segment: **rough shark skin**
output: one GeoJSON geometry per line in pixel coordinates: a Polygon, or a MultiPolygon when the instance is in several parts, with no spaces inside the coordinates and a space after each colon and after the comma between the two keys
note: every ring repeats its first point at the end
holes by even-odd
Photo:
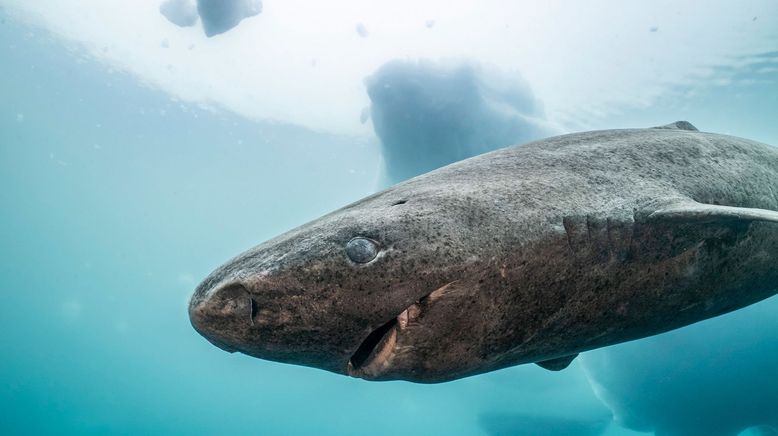
{"type": "Polygon", "coordinates": [[[730,136],[698,132],[690,123],[678,122],[661,128],[596,131],[561,136],[483,154],[419,176],[329,214],[253,248],[217,269],[197,287],[188,309],[193,327],[218,347],[265,359],[314,367],[371,380],[400,379],[425,383],[442,382],[533,361],[550,370],[564,369],[579,352],[657,334],[750,305],[778,293],[778,150],[764,144],[730,136]]]}

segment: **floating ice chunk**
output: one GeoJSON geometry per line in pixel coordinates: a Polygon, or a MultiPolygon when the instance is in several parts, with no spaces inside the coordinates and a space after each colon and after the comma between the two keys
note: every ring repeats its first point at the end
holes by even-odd
{"type": "Polygon", "coordinates": [[[369,33],[366,27],[362,22],[356,24],[356,31],[359,36],[363,38],[364,38],[368,37],[369,33]]]}
{"type": "Polygon", "coordinates": [[[198,19],[198,14],[196,5],[194,0],[166,0],[159,6],[160,13],[172,23],[181,27],[189,27],[195,25],[198,19]]]}
{"type": "Polygon", "coordinates": [[[262,4],[261,0],[197,0],[197,9],[203,24],[204,31],[208,37],[226,32],[239,24],[243,19],[261,14],[262,8],[262,4]]]}
{"type": "Polygon", "coordinates": [[[20,123],[24,122],[24,118],[25,118],[23,113],[17,113],[16,117],[16,121],[20,123]]]}
{"type": "Polygon", "coordinates": [[[654,33],[658,31],[658,26],[652,26],[649,28],[650,32],[654,33]]]}
{"type": "Polygon", "coordinates": [[[427,19],[425,23],[426,28],[432,28],[436,23],[436,21],[432,19],[427,19]]]}
{"type": "Polygon", "coordinates": [[[160,46],[162,48],[169,48],[169,42],[166,38],[161,41],[160,46]]]}
{"type": "Polygon", "coordinates": [[[360,117],[360,122],[361,124],[365,124],[369,119],[370,115],[370,108],[368,107],[364,107],[361,112],[360,117]]]}
{"type": "Polygon", "coordinates": [[[580,360],[597,394],[611,409],[617,422],[633,430],[654,432],[664,435],[734,435],[751,426],[778,426],[778,300],[778,296],[731,313],[657,336],[596,350],[583,354],[580,360]]]}
{"type": "Polygon", "coordinates": [[[395,183],[459,160],[507,146],[545,137],[557,133],[546,121],[542,104],[534,95],[530,87],[518,73],[507,73],[472,62],[443,63],[424,60],[416,62],[395,60],[384,65],[365,81],[371,102],[371,116],[375,131],[382,144],[385,183],[395,183]]]}

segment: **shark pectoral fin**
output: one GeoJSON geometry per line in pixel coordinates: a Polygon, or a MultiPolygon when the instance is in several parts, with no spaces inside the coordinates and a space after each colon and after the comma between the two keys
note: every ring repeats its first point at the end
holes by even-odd
{"type": "Polygon", "coordinates": [[[687,121],[676,121],[676,122],[662,126],[652,127],[654,129],[660,129],[679,130],[696,131],[700,131],[693,125],[687,121]]]}
{"type": "Polygon", "coordinates": [[[761,221],[778,223],[778,212],[764,209],[735,207],[715,205],[699,203],[692,201],[684,201],[662,207],[650,213],[646,218],[650,221],[695,222],[701,223],[761,221]]]}
{"type": "Polygon", "coordinates": [[[536,362],[537,365],[547,370],[554,371],[560,371],[568,367],[572,362],[578,355],[578,353],[574,354],[544,361],[536,362]]]}

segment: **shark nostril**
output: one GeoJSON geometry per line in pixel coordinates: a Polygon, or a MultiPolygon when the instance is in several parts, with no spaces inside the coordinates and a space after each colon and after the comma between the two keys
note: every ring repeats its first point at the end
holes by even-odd
{"type": "Polygon", "coordinates": [[[232,284],[216,290],[208,297],[206,303],[215,314],[219,314],[223,316],[232,316],[242,312],[247,303],[246,298],[250,299],[250,295],[245,287],[239,284],[232,284]]]}
{"type": "Polygon", "coordinates": [[[195,330],[221,348],[232,352],[235,348],[229,345],[234,340],[235,332],[246,328],[246,324],[254,325],[254,318],[258,311],[257,306],[246,287],[239,283],[228,283],[211,289],[198,291],[190,304],[189,312],[190,320],[195,330]],[[250,316],[249,320],[245,319],[247,314],[250,316]]]}

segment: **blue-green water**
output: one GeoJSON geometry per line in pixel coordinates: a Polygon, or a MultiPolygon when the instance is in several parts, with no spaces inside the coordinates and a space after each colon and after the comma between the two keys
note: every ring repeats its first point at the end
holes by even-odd
{"type": "MultiPolygon", "coordinates": [[[[562,373],[551,373],[534,366],[522,366],[440,385],[418,385],[402,382],[370,383],[312,369],[267,362],[219,350],[192,331],[185,308],[194,285],[217,265],[246,248],[375,191],[379,174],[380,140],[374,136],[325,133],[289,123],[251,120],[224,109],[210,109],[181,101],[131,75],[114,70],[47,32],[4,16],[0,13],[0,270],[0,434],[204,434],[461,435],[479,434],[627,435],[659,428],[672,429],[663,434],[704,434],[733,422],[735,432],[752,425],[778,425],[778,301],[775,297],[750,308],[670,334],[591,353],[562,373]]],[[[650,105],[617,112],[589,124],[587,128],[649,126],[687,118],[704,130],[725,132],[778,145],[778,46],[735,65],[714,66],[714,77],[728,77],[729,84],[705,86],[679,85],[650,105]]]]}

